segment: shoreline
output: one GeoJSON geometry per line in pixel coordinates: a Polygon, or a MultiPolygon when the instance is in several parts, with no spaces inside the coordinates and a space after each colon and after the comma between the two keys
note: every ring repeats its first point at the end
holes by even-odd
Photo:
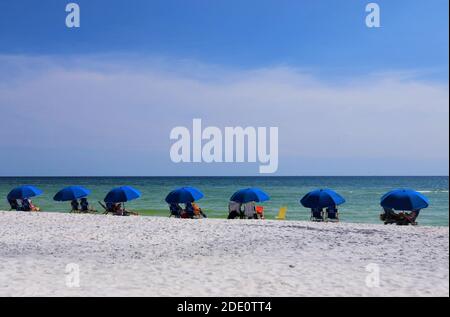
{"type": "MultiPolygon", "coordinates": [[[[169,210],[138,210],[131,210],[138,212],[140,217],[148,217],[165,218],[169,218],[169,210]]],[[[102,211],[95,213],[72,213],[68,211],[47,211],[43,210],[38,212],[31,212],[33,213],[65,214],[82,215],[105,216],[102,211]]],[[[370,222],[356,222],[346,221],[344,217],[337,223],[342,224],[367,225],[396,226],[392,224],[388,225],[384,225],[382,221],[378,221],[378,223],[370,222]]],[[[288,219],[290,218],[280,220],[276,219],[276,216],[272,215],[266,215],[266,217],[263,221],[277,221],[297,222],[312,223],[312,221],[306,220],[288,219]]],[[[211,211],[205,210],[208,216],[207,219],[227,220],[227,212],[223,212],[223,216],[209,215],[208,213],[211,211]]],[[[445,225],[421,225],[419,218],[419,224],[415,227],[445,228],[449,228],[449,224],[445,225]]],[[[30,212],[16,211],[0,210],[0,213],[30,213],[30,212]]],[[[242,219],[236,219],[233,221],[242,221],[242,219]]],[[[117,217],[119,216],[107,215],[110,216],[117,217]]],[[[134,215],[129,217],[135,217],[134,215]]]]}
{"type": "Polygon", "coordinates": [[[30,213],[0,211],[0,296],[259,296],[449,296],[449,228],[429,226],[408,227],[386,226],[381,224],[319,223],[289,220],[267,220],[263,221],[211,219],[189,220],[164,217],[121,217],[50,212],[30,213]],[[75,264],[79,266],[80,287],[67,287],[67,264],[75,264]],[[379,286],[371,286],[366,283],[374,264],[379,270],[379,286]]]}

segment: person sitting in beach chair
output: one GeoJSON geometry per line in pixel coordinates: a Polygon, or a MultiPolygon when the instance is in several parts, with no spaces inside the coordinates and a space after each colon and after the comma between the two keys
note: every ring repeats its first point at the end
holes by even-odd
{"type": "Polygon", "coordinates": [[[321,208],[312,208],[311,211],[311,215],[310,220],[316,222],[320,222],[324,221],[324,216],[323,209],[321,208]]]}
{"type": "Polygon", "coordinates": [[[16,210],[16,211],[20,210],[20,207],[18,201],[15,199],[8,199],[8,202],[10,206],[10,210],[16,210]]]}
{"type": "Polygon", "coordinates": [[[24,199],[22,199],[21,207],[21,211],[31,211],[30,202],[30,200],[26,198],[24,199]]]}
{"type": "Polygon", "coordinates": [[[182,207],[177,203],[171,203],[169,206],[170,213],[169,217],[173,217],[172,216],[176,218],[180,218],[183,211],[182,207]]]}
{"type": "Polygon", "coordinates": [[[401,213],[399,214],[399,218],[396,222],[397,225],[413,225],[413,226],[418,224],[416,221],[417,218],[420,212],[420,209],[416,210],[413,210],[409,213],[401,213]]]}
{"type": "Polygon", "coordinates": [[[407,224],[415,225],[419,224],[416,221],[416,220],[420,213],[420,209],[416,209],[418,210],[414,210],[409,213],[405,214],[405,217],[407,224]]]}
{"type": "Polygon", "coordinates": [[[255,202],[248,202],[244,204],[244,209],[243,211],[245,220],[246,219],[257,219],[257,216],[255,208],[255,202]]]}
{"type": "Polygon", "coordinates": [[[397,223],[400,219],[400,217],[393,209],[384,207],[383,210],[384,211],[380,216],[380,220],[385,222],[384,223],[384,224],[388,224],[397,223]]]}
{"type": "Polygon", "coordinates": [[[106,205],[105,214],[111,213],[113,214],[115,213],[117,208],[117,204],[109,202],[106,202],[106,205]]]}
{"type": "Polygon", "coordinates": [[[114,206],[114,211],[113,215],[118,216],[124,216],[125,214],[125,208],[123,208],[121,203],[116,203],[114,206]]]}
{"type": "Polygon", "coordinates": [[[335,222],[339,222],[339,213],[337,208],[335,207],[337,206],[331,206],[327,208],[326,209],[326,221],[335,222]]]}
{"type": "Polygon", "coordinates": [[[199,206],[198,204],[193,202],[192,205],[194,214],[194,218],[207,218],[206,214],[205,214],[199,206]]]}
{"type": "Polygon", "coordinates": [[[31,199],[27,198],[26,198],[22,200],[22,204],[21,209],[22,211],[31,212],[35,212],[40,211],[40,208],[36,206],[32,203],[31,199]]]}
{"type": "Polygon", "coordinates": [[[75,199],[71,201],[71,213],[75,213],[79,212],[79,204],[78,200],[75,199]]]}
{"type": "Polygon", "coordinates": [[[132,211],[126,210],[124,205],[121,203],[115,203],[113,207],[112,206],[113,214],[113,215],[118,216],[125,216],[136,215],[140,215],[137,213],[132,211]]]}
{"type": "Polygon", "coordinates": [[[80,201],[80,211],[83,213],[96,213],[97,211],[91,207],[87,199],[88,198],[81,198],[80,201]]]}
{"type": "Polygon", "coordinates": [[[183,212],[181,214],[181,218],[188,218],[193,219],[194,217],[194,208],[191,202],[187,202],[186,204],[185,202],[185,208],[183,212]]]}
{"type": "Polygon", "coordinates": [[[98,201],[98,202],[104,209],[104,210],[103,214],[107,214],[111,213],[113,214],[115,213],[117,208],[117,204],[111,202],[107,202],[104,204],[106,204],[105,206],[102,202],[98,201]]]}
{"type": "Polygon", "coordinates": [[[242,204],[238,202],[234,201],[230,201],[228,205],[229,214],[227,219],[231,219],[242,218],[242,213],[241,208],[242,204]]]}
{"type": "Polygon", "coordinates": [[[127,216],[137,216],[140,214],[137,212],[131,211],[126,209],[124,203],[120,204],[119,203],[118,214],[116,215],[127,216]]]}

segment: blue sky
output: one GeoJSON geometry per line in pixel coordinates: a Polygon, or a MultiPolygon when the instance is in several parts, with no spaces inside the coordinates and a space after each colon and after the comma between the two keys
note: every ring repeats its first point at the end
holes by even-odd
{"type": "MultiPolygon", "coordinates": [[[[81,6],[81,29],[65,28],[65,6],[69,1],[56,0],[36,1],[15,0],[0,2],[0,115],[21,120],[29,118],[33,122],[27,131],[30,135],[24,143],[6,141],[14,127],[7,124],[0,128],[0,148],[11,155],[0,159],[0,175],[54,175],[255,174],[257,169],[240,166],[175,166],[168,161],[167,125],[189,125],[193,117],[201,116],[210,125],[276,125],[280,127],[280,175],[324,175],[448,174],[448,120],[442,117],[448,115],[448,0],[418,1],[412,0],[376,1],[381,7],[381,29],[370,29],[365,26],[365,5],[370,1],[350,0],[295,1],[175,0],[153,1],[142,0],[124,1],[85,0],[74,1],[81,6]],[[141,116],[124,113],[122,118],[129,134],[152,135],[127,148],[126,167],[118,161],[105,162],[103,158],[114,152],[114,147],[104,148],[106,137],[115,137],[115,130],[106,135],[98,128],[81,131],[82,141],[75,139],[70,146],[53,135],[66,135],[73,108],[83,109],[90,125],[96,125],[103,119],[106,101],[112,109],[118,109],[125,103],[141,116]],[[292,145],[295,140],[293,126],[308,121],[320,126],[332,125],[336,140],[292,145]],[[391,117],[386,124],[367,129],[372,117],[384,121],[383,114],[393,107],[401,113],[401,126],[391,117]],[[229,118],[218,110],[234,105],[248,108],[244,114],[253,120],[238,119],[231,113],[229,118]],[[417,143],[427,143],[424,154],[411,148],[411,135],[417,136],[417,143]],[[252,116],[249,103],[267,110],[264,115],[252,116]],[[73,148],[78,152],[74,162],[63,154],[73,148]],[[26,158],[27,151],[39,152],[41,158],[26,158]],[[325,109],[331,115],[322,122],[316,122],[325,109]],[[52,115],[41,115],[43,110],[53,111],[52,115]],[[48,125],[49,116],[54,124],[48,125]]],[[[305,139],[313,128],[306,123],[298,131],[305,139]]],[[[117,145],[127,146],[121,138],[117,145]]]]}
{"type": "Polygon", "coordinates": [[[193,59],[208,63],[246,67],[265,66],[273,64],[287,64],[302,67],[313,67],[340,72],[387,69],[422,68],[448,76],[448,1],[442,0],[421,1],[413,0],[377,1],[381,8],[381,18],[382,28],[376,30],[367,28],[364,23],[366,1],[356,0],[333,0],[311,1],[285,0],[278,1],[268,0],[188,0],[170,0],[154,1],[142,0],[126,1],[80,0],[82,27],[76,30],[68,30],[64,24],[65,15],[64,8],[69,1],[59,0],[34,1],[17,0],[0,2],[0,51],[4,53],[37,54],[71,54],[109,52],[131,52],[193,59]]]}

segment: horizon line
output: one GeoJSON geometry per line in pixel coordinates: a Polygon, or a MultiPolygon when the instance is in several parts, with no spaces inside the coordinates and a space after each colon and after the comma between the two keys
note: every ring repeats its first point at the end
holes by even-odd
{"type": "Polygon", "coordinates": [[[0,178],[234,178],[238,177],[255,178],[261,177],[270,178],[278,178],[309,177],[313,178],[314,177],[449,177],[449,175],[146,175],[142,176],[132,175],[94,175],[90,176],[82,175],[78,176],[74,175],[50,175],[28,176],[6,176],[0,175],[0,178]]]}

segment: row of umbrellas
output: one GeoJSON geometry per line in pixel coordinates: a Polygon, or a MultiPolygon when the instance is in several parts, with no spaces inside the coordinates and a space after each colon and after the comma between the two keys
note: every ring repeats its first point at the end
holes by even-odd
{"type": "MultiPolygon", "coordinates": [[[[195,187],[183,187],[175,190],[169,193],[166,198],[165,201],[170,204],[173,203],[183,203],[192,202],[200,199],[205,195],[195,187]]],[[[256,188],[247,188],[236,191],[231,197],[229,201],[233,201],[241,203],[256,202],[262,202],[270,200],[270,196],[260,189],[256,188]]]]}
{"type": "MultiPolygon", "coordinates": [[[[409,189],[396,189],[389,192],[382,196],[380,203],[381,207],[397,210],[409,211],[423,209],[429,207],[429,200],[422,194],[416,191],[409,189]]],[[[341,195],[330,189],[319,189],[306,194],[300,201],[303,206],[307,208],[326,208],[332,206],[337,206],[345,203],[345,199],[341,195]]]]}
{"type": "MultiPolygon", "coordinates": [[[[415,210],[427,208],[429,206],[429,202],[427,198],[419,192],[409,189],[396,189],[383,195],[380,203],[382,207],[397,210],[415,210]]],[[[341,195],[330,189],[317,189],[305,195],[299,202],[306,208],[325,208],[333,206],[337,206],[345,203],[345,199],[341,195]]],[[[170,192],[164,200],[168,203],[181,203],[194,202],[205,196],[201,191],[194,187],[181,187],[170,192]]],[[[130,186],[123,186],[112,189],[105,197],[104,201],[108,203],[117,203],[130,201],[142,197],[139,191],[130,186]]],[[[254,202],[263,202],[271,199],[268,194],[258,188],[246,188],[235,192],[229,200],[241,203],[254,202]]],[[[69,186],[59,191],[54,197],[54,201],[69,201],[86,197],[90,194],[89,190],[81,186],[69,186]]],[[[33,186],[28,185],[15,188],[8,194],[7,199],[10,200],[34,197],[43,194],[41,190],[33,186]]]]}
{"type": "MultiPolygon", "coordinates": [[[[139,198],[141,195],[139,191],[135,189],[130,186],[123,186],[112,189],[105,197],[104,201],[108,203],[114,203],[125,202],[139,198]]],[[[69,186],[59,191],[53,198],[56,201],[70,201],[86,197],[90,194],[90,190],[87,189],[81,186],[69,186]]],[[[7,196],[7,200],[13,200],[29,198],[41,195],[43,191],[33,186],[29,185],[25,185],[13,189],[7,196]]]]}

